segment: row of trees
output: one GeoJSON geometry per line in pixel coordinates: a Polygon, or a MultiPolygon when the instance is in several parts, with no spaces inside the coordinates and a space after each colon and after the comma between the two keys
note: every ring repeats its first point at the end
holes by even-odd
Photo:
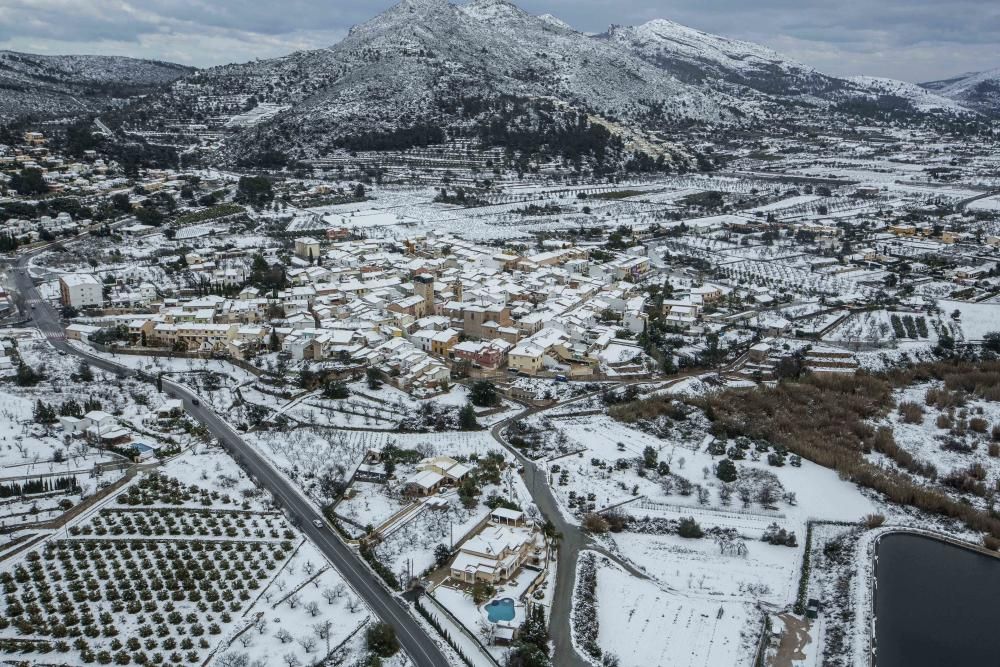
{"type": "Polygon", "coordinates": [[[77,491],[79,487],[75,476],[40,478],[34,480],[27,480],[23,482],[12,482],[0,485],[0,499],[25,496],[26,495],[47,493],[55,491],[77,491]]]}

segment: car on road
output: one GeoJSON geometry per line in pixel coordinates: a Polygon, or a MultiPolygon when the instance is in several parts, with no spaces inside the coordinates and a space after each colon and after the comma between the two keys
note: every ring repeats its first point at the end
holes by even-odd
{"type": "Polygon", "coordinates": [[[200,400],[196,398],[193,398],[191,402],[193,406],[200,406],[200,400]]]}
{"type": "Polygon", "coordinates": [[[318,528],[323,528],[324,526],[323,522],[319,519],[314,519],[313,522],[314,526],[318,528]]]}

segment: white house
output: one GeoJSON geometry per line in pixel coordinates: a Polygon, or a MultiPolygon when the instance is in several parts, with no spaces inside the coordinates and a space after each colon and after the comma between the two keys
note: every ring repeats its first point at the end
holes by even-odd
{"type": "Polygon", "coordinates": [[[70,306],[76,308],[83,308],[93,306],[102,306],[104,301],[103,296],[103,285],[95,276],[88,274],[68,274],[60,277],[59,281],[60,287],[61,301],[64,306],[70,306]]]}
{"type": "Polygon", "coordinates": [[[93,431],[100,435],[116,428],[116,421],[114,416],[102,411],[97,410],[86,413],[81,421],[85,422],[84,429],[93,431]]]}

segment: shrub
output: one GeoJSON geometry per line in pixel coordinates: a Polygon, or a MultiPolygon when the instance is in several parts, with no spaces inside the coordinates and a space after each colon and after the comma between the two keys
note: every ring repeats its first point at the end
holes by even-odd
{"type": "Polygon", "coordinates": [[[575,591],[575,602],[573,606],[571,627],[576,639],[587,654],[593,658],[599,659],[603,653],[597,642],[599,630],[599,623],[597,611],[597,565],[595,555],[591,552],[585,552],[578,561],[576,586],[575,591]]]}
{"type": "Polygon", "coordinates": [[[797,547],[797,540],[794,532],[787,531],[783,528],[779,527],[776,523],[772,523],[764,532],[762,536],[762,541],[777,546],[797,547]]]}
{"type": "Polygon", "coordinates": [[[920,424],[923,420],[924,411],[922,406],[914,402],[902,402],[898,408],[898,412],[903,422],[910,424],[920,424]]]}
{"type": "Polygon", "coordinates": [[[880,527],[885,523],[885,516],[881,514],[869,514],[864,517],[863,523],[867,529],[874,529],[880,527]]]}
{"type": "Polygon", "coordinates": [[[481,604],[495,595],[496,591],[495,587],[488,583],[483,581],[478,581],[472,586],[471,593],[473,600],[477,605],[481,604]]]}
{"type": "Polygon", "coordinates": [[[335,400],[348,398],[351,395],[349,389],[345,383],[341,382],[332,382],[324,385],[323,396],[326,398],[335,400]]]}
{"type": "Polygon", "coordinates": [[[377,622],[366,631],[366,642],[368,650],[381,657],[389,657],[395,654],[399,651],[400,646],[394,630],[391,626],[383,622],[377,622]]]}
{"type": "Polygon", "coordinates": [[[940,409],[946,409],[965,406],[965,398],[961,393],[949,390],[945,388],[932,388],[927,390],[925,397],[925,403],[929,406],[934,406],[940,409]]]}
{"type": "Polygon", "coordinates": [[[607,520],[610,532],[618,533],[623,531],[629,523],[629,516],[622,512],[614,510],[606,512],[603,516],[607,520]]]}
{"type": "Polygon", "coordinates": [[[703,530],[693,517],[688,517],[680,520],[678,528],[678,536],[686,538],[697,539],[704,536],[703,530]]]}
{"type": "Polygon", "coordinates": [[[984,419],[980,417],[974,417],[969,420],[968,426],[971,431],[982,434],[986,433],[989,426],[988,422],[984,419]]]}
{"type": "Polygon", "coordinates": [[[493,407],[499,405],[501,401],[500,397],[494,384],[487,380],[480,380],[472,384],[469,395],[472,404],[479,407],[493,407]]]}
{"type": "Polygon", "coordinates": [[[608,532],[610,525],[608,521],[601,515],[596,513],[589,513],[583,517],[582,525],[585,531],[597,534],[603,534],[608,532]]]}
{"type": "Polygon", "coordinates": [[[737,478],[737,469],[734,463],[729,459],[724,459],[717,465],[716,475],[722,482],[734,482],[737,478]]]}
{"type": "Polygon", "coordinates": [[[886,501],[909,505],[937,515],[962,520],[970,530],[988,533],[1000,539],[1000,520],[902,473],[867,461],[863,455],[877,448],[905,468],[919,468],[929,477],[936,475],[935,467],[917,461],[894,443],[890,429],[882,433],[870,423],[886,416],[894,387],[907,387],[915,382],[942,381],[951,392],[971,391],[985,400],[1000,400],[1000,362],[978,361],[974,363],[948,361],[908,367],[880,376],[863,373],[827,375],[808,374],[798,379],[784,379],[774,386],[745,389],[730,389],[691,400],[712,420],[712,435],[742,436],[768,441],[823,466],[836,470],[843,478],[884,495],[886,501]]]}
{"type": "Polygon", "coordinates": [[[646,446],[643,451],[643,465],[647,468],[656,468],[657,466],[658,452],[651,446],[646,446]]]}

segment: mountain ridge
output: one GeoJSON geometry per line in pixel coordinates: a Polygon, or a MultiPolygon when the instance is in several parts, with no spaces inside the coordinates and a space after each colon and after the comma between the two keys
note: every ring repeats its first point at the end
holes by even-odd
{"type": "Polygon", "coordinates": [[[1000,67],[976,72],[965,73],[948,79],[922,83],[920,86],[939,95],[946,97],[988,115],[1000,116],[1000,67]]]}
{"type": "Polygon", "coordinates": [[[478,0],[458,5],[444,0],[402,0],[380,14],[355,26],[337,44],[278,57],[193,71],[166,83],[150,84],[150,95],[136,99],[109,121],[135,134],[161,131],[167,122],[206,125],[224,130],[223,156],[227,160],[251,160],[258,155],[284,155],[289,160],[315,159],[339,148],[369,144],[381,146],[437,141],[445,130],[454,136],[475,137],[498,118],[532,132],[589,118],[605,127],[632,127],[636,133],[667,139],[692,127],[737,128],[814,122],[818,118],[842,115],[907,122],[944,115],[949,118],[981,114],[987,105],[967,102],[929,87],[873,77],[835,78],[759,44],[707,33],[661,18],[636,26],[613,26],[599,36],[580,32],[552,15],[533,16],[508,0],[478,0]],[[379,140],[379,135],[396,136],[392,141],[379,140]]]}
{"type": "Polygon", "coordinates": [[[96,112],[108,107],[117,99],[151,92],[193,72],[194,68],[167,62],[118,56],[82,55],[42,55],[0,50],[0,119],[12,120],[31,114],[57,115],[96,112]]]}
{"type": "MultiPolygon", "coordinates": [[[[339,134],[351,127],[388,131],[421,123],[446,123],[458,120],[441,109],[465,98],[495,99],[503,96],[534,99],[555,98],[579,110],[615,118],[645,118],[644,124],[697,123],[735,123],[739,118],[756,113],[756,109],[725,93],[701,91],[634,55],[546,18],[534,16],[503,0],[480,0],[461,6],[441,0],[403,0],[381,14],[352,28],[344,39],[334,45],[270,60],[204,70],[173,86],[173,95],[191,98],[210,92],[241,95],[284,108],[281,112],[240,132],[232,146],[268,146],[307,159],[330,149],[339,134]]],[[[190,105],[190,101],[175,99],[174,109],[190,105]]]]}

